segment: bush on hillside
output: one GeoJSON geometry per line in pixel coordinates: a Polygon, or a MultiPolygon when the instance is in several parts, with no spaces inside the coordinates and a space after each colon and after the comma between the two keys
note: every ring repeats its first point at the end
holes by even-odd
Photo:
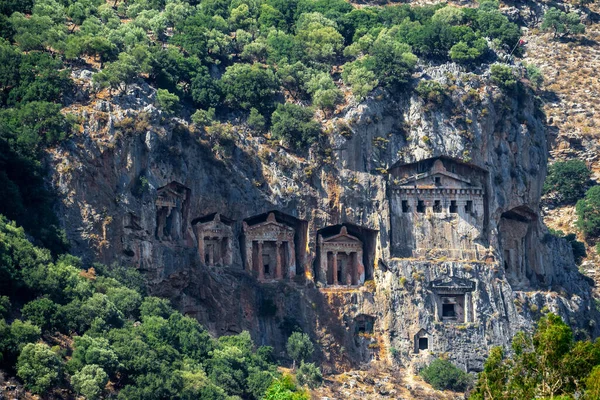
{"type": "Polygon", "coordinates": [[[545,194],[554,194],[558,203],[563,204],[573,203],[582,198],[585,193],[586,187],[591,175],[590,171],[583,160],[569,160],[567,161],[559,161],[549,166],[548,170],[548,174],[544,183],[543,189],[545,194]]]}
{"type": "Polygon", "coordinates": [[[438,390],[443,390],[464,391],[471,385],[472,381],[471,377],[465,372],[459,369],[448,360],[436,359],[429,365],[420,372],[421,377],[434,388],[438,390]]]}
{"type": "Polygon", "coordinates": [[[583,233],[586,238],[600,237],[600,186],[594,186],[587,191],[584,198],[578,201],[576,205],[577,220],[576,225],[583,233]]]}

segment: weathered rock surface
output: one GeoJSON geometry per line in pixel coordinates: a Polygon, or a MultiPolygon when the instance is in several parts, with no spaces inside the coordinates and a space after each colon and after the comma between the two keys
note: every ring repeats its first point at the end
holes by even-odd
{"type": "MultiPolygon", "coordinates": [[[[415,368],[441,352],[469,371],[479,370],[491,345],[507,345],[516,330],[531,328],[535,318],[546,308],[559,313],[583,335],[597,336],[596,313],[590,293],[590,282],[578,273],[568,243],[547,235],[539,217],[539,202],[549,149],[543,118],[529,92],[516,97],[489,84],[487,71],[479,75],[462,73],[454,64],[424,70],[419,78],[434,79],[448,85],[448,96],[442,104],[428,104],[410,92],[394,97],[377,92],[363,103],[349,105],[325,122],[325,145],[302,158],[252,135],[238,120],[223,128],[232,139],[212,137],[180,121],[165,119],[153,105],[154,90],[146,85],[133,85],[128,92],[109,101],[93,101],[88,109],[70,109],[83,115],[83,132],[49,154],[53,184],[61,196],[60,213],[74,252],[88,261],[117,262],[141,269],[148,278],[152,293],[168,297],[184,312],[195,317],[217,335],[249,330],[257,343],[272,345],[282,355],[286,338],[297,325],[320,341],[319,355],[328,370],[337,370],[377,358],[415,368]],[[392,215],[387,169],[397,163],[410,163],[442,156],[449,157],[485,171],[485,227],[479,230],[486,258],[475,260],[460,258],[397,258],[391,249],[392,215]],[[244,271],[242,220],[276,209],[306,223],[306,248],[293,280],[261,283],[244,271]],[[374,233],[364,287],[344,287],[315,285],[317,230],[346,223],[374,233]],[[217,212],[234,221],[231,267],[207,267],[199,256],[191,220],[217,212]],[[157,233],[157,190],[174,182],[188,189],[183,217],[174,222],[167,217],[177,234],[166,239],[157,233]],[[463,321],[450,321],[443,316],[450,293],[464,316],[463,321]],[[426,349],[419,350],[420,338],[427,338],[426,349]],[[365,320],[374,323],[373,331],[365,325],[365,320]]],[[[427,230],[422,226],[407,226],[400,229],[427,230]]]]}

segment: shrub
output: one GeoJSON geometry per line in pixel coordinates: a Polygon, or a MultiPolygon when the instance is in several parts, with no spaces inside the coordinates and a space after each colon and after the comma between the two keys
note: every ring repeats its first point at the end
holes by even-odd
{"type": "Polygon", "coordinates": [[[582,231],[586,238],[595,237],[600,236],[600,186],[594,186],[588,190],[584,198],[578,201],[576,207],[576,211],[578,218],[575,225],[582,231]]]}
{"type": "Polygon", "coordinates": [[[299,385],[304,386],[308,386],[311,390],[321,385],[323,379],[322,374],[320,368],[313,363],[306,363],[302,361],[300,366],[297,371],[296,376],[297,381],[299,385]]]}
{"type": "Polygon", "coordinates": [[[255,108],[251,108],[250,113],[247,120],[247,123],[250,128],[258,132],[264,132],[266,126],[266,122],[264,116],[255,108]]]}
{"type": "Polygon", "coordinates": [[[432,387],[438,390],[445,390],[449,389],[455,391],[465,391],[470,386],[472,381],[469,375],[455,366],[449,361],[440,359],[436,359],[428,366],[421,371],[420,374],[426,382],[432,385],[432,387]]]}
{"type": "Polygon", "coordinates": [[[272,132],[273,138],[283,140],[293,150],[297,151],[305,149],[316,141],[320,132],[319,124],[313,118],[313,109],[307,108],[293,104],[286,103],[278,105],[276,110],[272,113],[272,132]]]}
{"type": "Polygon", "coordinates": [[[37,394],[44,394],[59,382],[62,373],[61,371],[62,363],[56,353],[52,351],[48,345],[41,343],[30,343],[24,347],[18,359],[17,366],[17,374],[24,382],[26,388],[37,394]]]}
{"type": "Polygon", "coordinates": [[[87,365],[71,377],[71,383],[76,392],[84,396],[89,400],[99,399],[108,381],[108,376],[102,368],[96,365],[87,365]]]}
{"type": "Polygon", "coordinates": [[[156,98],[158,106],[166,113],[164,114],[170,115],[174,114],[177,110],[179,106],[179,100],[180,100],[178,96],[169,92],[168,90],[164,89],[158,89],[156,98]]]}
{"type": "Polygon", "coordinates": [[[272,384],[269,387],[263,399],[266,400],[309,400],[310,398],[308,393],[303,391],[299,391],[293,381],[291,375],[284,375],[282,378],[274,380],[272,384]]]}
{"type": "Polygon", "coordinates": [[[445,90],[442,84],[436,81],[430,80],[421,80],[415,90],[419,96],[427,102],[437,104],[441,104],[445,97],[445,90]]]}
{"type": "Polygon", "coordinates": [[[574,34],[582,34],[585,30],[585,26],[581,23],[579,15],[574,12],[566,13],[553,7],[545,13],[541,28],[543,30],[552,30],[554,33],[554,37],[565,37],[574,34]]]}
{"type": "Polygon", "coordinates": [[[494,64],[491,68],[491,78],[494,83],[500,87],[506,90],[511,90],[515,89],[517,81],[514,73],[512,68],[508,65],[504,64],[494,64]]]}
{"type": "Polygon", "coordinates": [[[554,193],[559,203],[573,203],[583,197],[586,186],[590,178],[591,174],[584,161],[580,160],[571,160],[567,161],[559,161],[551,165],[548,169],[548,174],[544,183],[544,193],[554,193]]]}
{"type": "Polygon", "coordinates": [[[215,108],[210,108],[207,110],[199,109],[193,114],[191,118],[193,123],[200,127],[204,127],[210,125],[215,119],[215,108]]]}

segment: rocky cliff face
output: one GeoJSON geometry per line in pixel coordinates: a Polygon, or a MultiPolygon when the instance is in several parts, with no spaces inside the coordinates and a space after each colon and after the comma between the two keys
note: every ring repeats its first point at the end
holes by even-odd
{"type": "MultiPolygon", "coordinates": [[[[443,352],[467,370],[479,370],[491,345],[506,345],[517,330],[531,327],[536,316],[546,309],[558,312],[584,335],[598,335],[589,282],[578,273],[567,243],[548,235],[539,218],[539,201],[546,170],[548,147],[543,117],[526,88],[509,94],[490,84],[488,73],[466,74],[449,65],[422,70],[415,79],[433,79],[444,85],[447,94],[440,102],[428,102],[408,91],[394,98],[380,91],[358,105],[351,101],[323,122],[324,135],[319,146],[311,149],[305,158],[292,154],[280,145],[252,135],[243,123],[235,118],[206,134],[182,120],[165,118],[153,105],[154,90],[146,85],[133,85],[126,93],[110,99],[93,98],[86,107],[73,105],[69,111],[82,115],[83,130],[63,146],[49,153],[53,184],[61,196],[60,215],[74,251],[88,261],[117,262],[141,269],[147,275],[152,293],[168,297],[184,312],[194,316],[217,335],[249,330],[257,343],[272,345],[281,353],[288,335],[298,326],[319,341],[319,356],[330,369],[339,369],[377,358],[414,367],[443,352]],[[261,281],[246,270],[252,249],[245,246],[243,223],[277,210],[278,221],[295,229],[295,278],[261,281]],[[319,268],[318,234],[339,230],[342,224],[363,243],[364,285],[335,285],[319,268]],[[387,173],[397,167],[426,165],[442,157],[442,181],[426,187],[416,174],[404,182],[434,194],[425,200],[421,223],[392,224],[403,204],[393,188],[404,184],[387,173]],[[217,262],[198,250],[197,222],[216,213],[232,228],[231,240],[223,251],[231,258],[217,262]],[[402,232],[425,243],[449,232],[449,239],[436,241],[419,253],[398,254],[391,243],[402,232]],[[474,179],[465,177],[461,169],[478,171],[481,192],[473,192],[474,179]],[[481,200],[481,210],[469,210],[469,195],[481,200]],[[458,186],[445,190],[445,179],[458,186]],[[435,210],[437,198],[443,210],[435,210]],[[452,213],[452,205],[464,210],[452,213]]],[[[75,73],[85,99],[90,77],[83,70],[75,73]]],[[[417,207],[422,192],[415,192],[405,205],[417,207]]],[[[426,170],[427,179],[435,179],[439,171],[426,170]]],[[[283,257],[289,265],[291,248],[283,257]]]]}

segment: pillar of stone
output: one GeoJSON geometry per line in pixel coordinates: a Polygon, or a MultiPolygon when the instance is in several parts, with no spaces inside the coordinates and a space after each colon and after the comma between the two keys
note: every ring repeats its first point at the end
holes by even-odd
{"type": "Polygon", "coordinates": [[[465,323],[468,323],[473,322],[472,319],[472,304],[471,295],[470,291],[465,293],[464,301],[465,323]]]}
{"type": "Polygon", "coordinates": [[[338,278],[337,274],[338,270],[337,259],[337,252],[333,252],[332,264],[333,274],[333,285],[337,285],[338,283],[338,278]]]}
{"type": "Polygon", "coordinates": [[[296,273],[296,258],[295,254],[294,241],[292,240],[287,242],[288,253],[287,268],[289,278],[292,279],[295,277],[296,273]]]}
{"type": "Polygon", "coordinates": [[[224,239],[226,242],[225,251],[224,264],[227,265],[231,266],[233,263],[233,253],[232,242],[231,238],[227,237],[224,239]]]}
{"type": "Polygon", "coordinates": [[[216,239],[215,249],[216,255],[216,264],[219,265],[223,265],[222,248],[222,238],[218,237],[216,239]]]}
{"type": "Polygon", "coordinates": [[[275,270],[276,279],[280,280],[283,279],[282,262],[282,254],[281,254],[283,249],[282,246],[282,242],[278,241],[277,243],[276,241],[276,272],[275,270]]]}
{"type": "Polygon", "coordinates": [[[363,264],[363,251],[361,250],[356,253],[356,262],[357,284],[360,285],[364,284],[365,280],[365,268],[363,264]]]}
{"type": "Polygon", "coordinates": [[[262,247],[263,243],[262,241],[258,241],[257,252],[257,260],[259,275],[259,280],[262,280],[261,281],[265,279],[264,272],[263,256],[262,251],[262,247]]]}
{"type": "Polygon", "coordinates": [[[203,232],[199,229],[197,234],[198,244],[198,251],[200,259],[201,264],[205,264],[205,254],[204,237],[203,232]]]}
{"type": "Polygon", "coordinates": [[[319,279],[324,285],[327,285],[328,260],[328,252],[321,248],[320,258],[320,262],[319,279]]]}
{"type": "Polygon", "coordinates": [[[251,274],[252,274],[254,268],[253,265],[253,241],[247,238],[246,241],[246,271],[251,274]]]}

